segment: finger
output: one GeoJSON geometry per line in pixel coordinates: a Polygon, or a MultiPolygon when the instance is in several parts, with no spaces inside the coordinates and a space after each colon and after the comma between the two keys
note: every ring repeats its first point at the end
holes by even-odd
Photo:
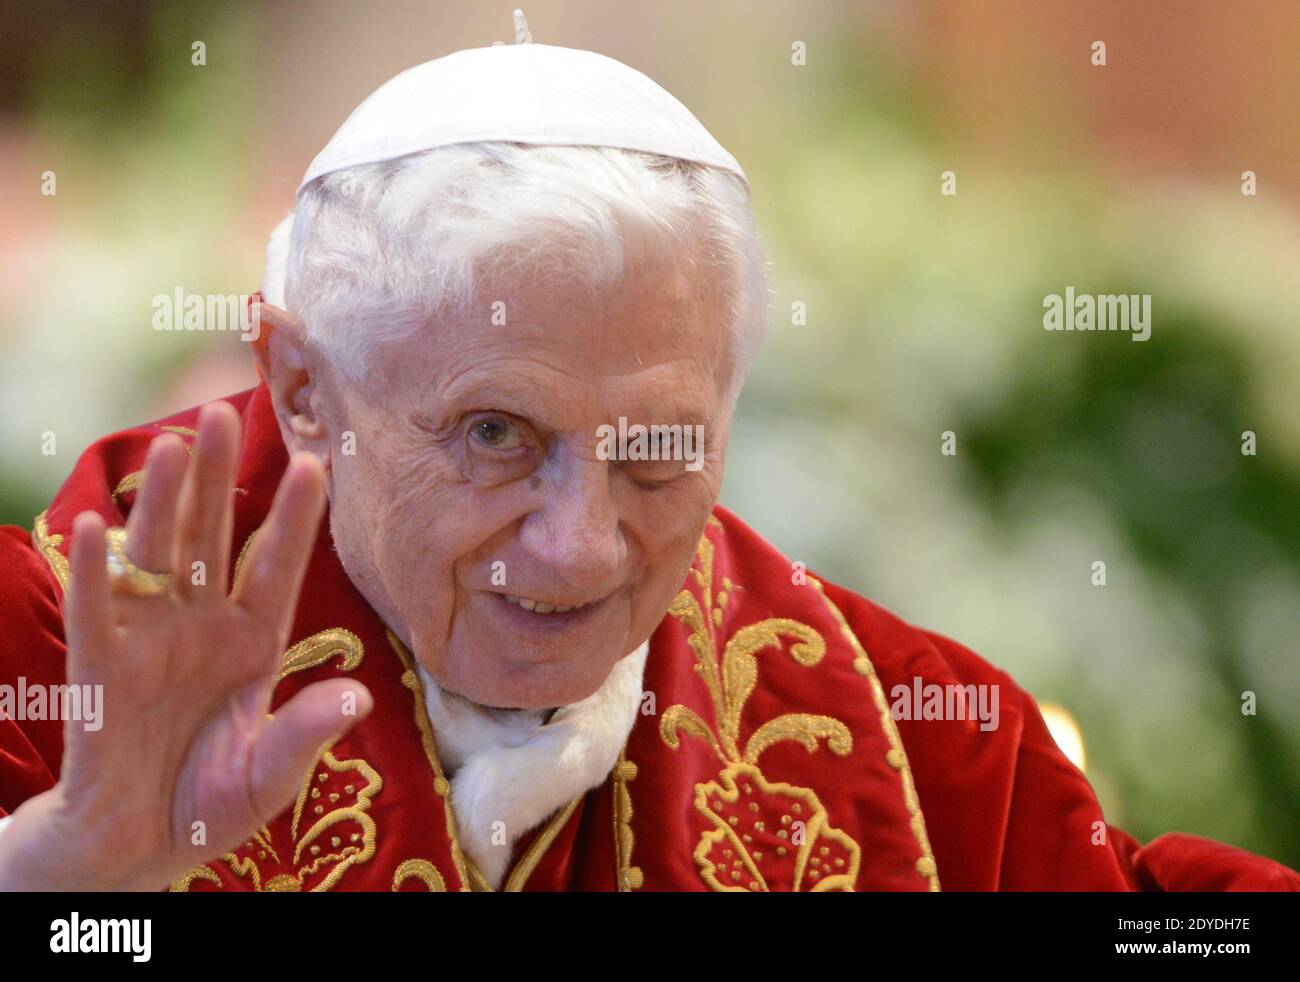
{"type": "Polygon", "coordinates": [[[249,798],[260,820],[265,822],[284,808],[301,786],[304,775],[324,745],[336,739],[367,715],[373,707],[373,698],[364,685],[352,679],[332,679],[311,685],[278,709],[256,740],[251,751],[249,798]]]}
{"type": "Polygon", "coordinates": [[[324,477],[320,462],[311,454],[299,453],[292,458],[278,489],[270,512],[249,552],[233,599],[261,623],[271,626],[282,641],[290,630],[300,590],[320,526],[325,506],[324,477]]]}
{"type": "Polygon", "coordinates": [[[239,446],[239,418],[233,407],[223,401],[205,405],[200,413],[192,457],[181,487],[177,509],[173,565],[179,591],[190,599],[214,602],[225,598],[233,520],[233,486],[239,446]],[[201,563],[202,577],[195,577],[195,563],[201,563]]]}
{"type": "Polygon", "coordinates": [[[70,554],[70,576],[69,587],[65,594],[65,624],[68,647],[68,677],[73,682],[94,677],[98,666],[111,657],[114,635],[111,598],[106,569],[105,521],[99,514],[87,511],[75,516],[70,554]]]}
{"type": "Polygon", "coordinates": [[[144,570],[159,573],[168,572],[171,568],[176,504],[179,496],[186,463],[184,444],[176,435],[168,433],[154,439],[148,449],[141,487],[127,520],[126,554],[131,561],[144,570]]]}

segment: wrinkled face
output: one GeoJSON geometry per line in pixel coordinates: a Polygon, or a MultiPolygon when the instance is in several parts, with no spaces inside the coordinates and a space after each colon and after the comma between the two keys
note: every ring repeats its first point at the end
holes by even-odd
{"type": "Polygon", "coordinates": [[[721,484],[728,417],[725,393],[732,372],[727,331],[705,275],[673,268],[644,268],[601,293],[514,276],[512,283],[482,283],[479,316],[431,325],[409,339],[380,347],[365,383],[355,386],[327,378],[311,398],[330,434],[331,523],[338,554],[354,583],[442,687],[488,706],[540,708],[568,704],[593,694],[617,662],[650,636],[681,586],[721,484]],[[635,436],[635,426],[702,425],[703,451],[693,460],[630,460],[606,427],[619,428],[635,436]],[[347,430],[355,434],[355,454],[339,453],[347,430]]]}

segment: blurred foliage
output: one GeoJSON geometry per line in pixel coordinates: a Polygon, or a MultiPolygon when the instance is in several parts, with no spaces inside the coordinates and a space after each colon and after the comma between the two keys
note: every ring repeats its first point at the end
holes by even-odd
{"type": "Polygon", "coordinates": [[[18,265],[34,250],[39,258],[0,299],[0,400],[0,520],[28,525],[69,471],[71,459],[95,438],[160,413],[159,392],[201,358],[213,359],[240,343],[231,335],[159,334],[151,328],[152,298],[182,285],[190,293],[246,293],[255,288],[259,246],[268,232],[260,215],[249,210],[251,134],[240,108],[254,101],[250,13],[246,4],[221,10],[186,2],[150,5],[117,3],[52,9],[33,17],[26,33],[9,33],[7,45],[27,41],[29,74],[7,94],[21,110],[24,126],[14,133],[21,169],[7,184],[10,194],[36,200],[25,212],[33,228],[11,230],[24,247],[5,257],[18,265]],[[57,175],[57,195],[41,198],[36,177],[48,168],[57,175]],[[198,36],[208,47],[207,65],[191,64],[191,42],[198,36]],[[57,454],[44,457],[36,450],[45,431],[57,434],[57,454]]]}

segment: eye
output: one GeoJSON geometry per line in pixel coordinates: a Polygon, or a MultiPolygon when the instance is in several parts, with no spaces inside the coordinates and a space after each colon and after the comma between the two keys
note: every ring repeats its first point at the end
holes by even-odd
{"type": "Polygon", "coordinates": [[[480,444],[494,450],[509,450],[518,448],[524,443],[520,427],[513,421],[503,416],[492,416],[473,423],[469,431],[471,437],[480,444]]]}
{"type": "Polygon", "coordinates": [[[632,479],[641,490],[652,491],[667,488],[687,473],[682,461],[667,460],[656,462],[640,462],[628,465],[624,465],[632,479]]]}

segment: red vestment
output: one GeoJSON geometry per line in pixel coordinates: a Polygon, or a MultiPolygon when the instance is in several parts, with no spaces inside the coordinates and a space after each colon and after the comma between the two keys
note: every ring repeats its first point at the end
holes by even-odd
{"type": "MultiPolygon", "coordinates": [[[[1145,846],[1105,823],[1090,784],[1056,747],[1033,700],[1006,675],[953,641],[908,625],[870,601],[811,575],[796,584],[790,561],[720,506],[709,521],[687,580],[652,639],[642,688],[647,694],[620,761],[604,783],[574,800],[518,842],[505,890],[961,890],[1300,889],[1300,875],[1275,862],[1192,835],[1164,835],[1145,846]],[[927,684],[1000,685],[1000,725],[986,732],[975,719],[893,719],[887,694],[919,677],[927,684]]],[[[412,659],[351,584],[321,526],[273,701],[277,706],[306,684],[331,676],[357,677],[374,694],[375,711],[321,755],[291,806],[237,849],[189,872],[172,889],[477,890],[485,885],[458,845],[448,792],[412,659]]],[[[166,428],[192,438],[196,410],[104,438],[89,448],[31,534],[14,527],[0,528],[0,612],[8,638],[0,654],[0,684],[57,685],[64,681],[64,646],[60,606],[67,579],[67,537],[75,514],[94,508],[112,525],[123,526],[149,441],[166,428]]],[[[244,438],[237,478],[234,552],[238,555],[264,519],[287,459],[265,385],[230,399],[243,416],[244,438]]],[[[0,721],[0,816],[56,783],[61,759],[62,724],[55,720],[0,721]]],[[[102,710],[111,726],[112,692],[102,710]]]]}

